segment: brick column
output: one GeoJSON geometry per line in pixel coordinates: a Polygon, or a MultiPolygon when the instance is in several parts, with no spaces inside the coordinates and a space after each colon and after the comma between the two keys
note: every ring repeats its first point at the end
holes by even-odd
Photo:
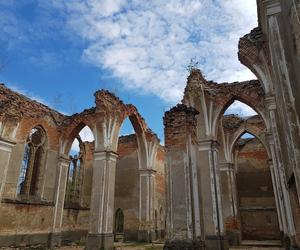
{"type": "Polygon", "coordinates": [[[222,198],[224,223],[226,236],[228,240],[230,245],[239,245],[239,233],[237,213],[237,205],[238,207],[237,198],[237,191],[235,173],[234,164],[229,162],[223,162],[219,164],[220,168],[220,172],[222,187],[222,198]]]}
{"type": "Polygon", "coordinates": [[[59,158],[58,163],[58,171],[55,198],[54,203],[55,201],[55,204],[53,216],[53,222],[52,231],[50,235],[49,242],[50,248],[52,248],[56,246],[60,246],[61,242],[61,231],[63,215],[66,187],[68,175],[68,170],[70,162],[70,158],[65,155],[61,155],[59,158]]]}
{"type": "Polygon", "coordinates": [[[12,148],[14,147],[15,143],[14,143],[0,139],[0,174],[0,204],[1,202],[2,196],[6,179],[7,172],[10,159],[11,155],[12,148]]]}
{"type": "Polygon", "coordinates": [[[154,238],[154,192],[155,184],[154,186],[155,174],[157,172],[152,169],[144,169],[146,170],[140,169],[140,186],[139,191],[140,189],[139,198],[139,220],[140,222],[138,234],[138,240],[144,242],[151,242],[154,238]]]}
{"type": "Polygon", "coordinates": [[[165,113],[164,119],[165,131],[165,143],[167,164],[166,165],[167,197],[167,239],[164,250],[183,249],[189,250],[196,249],[204,249],[203,238],[203,223],[201,195],[199,179],[200,178],[197,167],[196,117],[194,116],[198,113],[194,108],[189,108],[184,105],[178,105],[165,113]]]}
{"type": "Polygon", "coordinates": [[[115,180],[116,162],[118,155],[117,153],[110,151],[95,151],[94,154],[93,175],[92,190],[91,198],[90,221],[90,226],[86,244],[86,249],[89,250],[103,249],[108,250],[113,249],[114,236],[113,233],[114,209],[114,200],[115,180]]]}

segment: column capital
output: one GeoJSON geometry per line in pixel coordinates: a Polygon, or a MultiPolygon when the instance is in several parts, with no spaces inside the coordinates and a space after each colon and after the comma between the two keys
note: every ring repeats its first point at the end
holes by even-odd
{"type": "Polygon", "coordinates": [[[263,3],[266,9],[266,15],[269,16],[275,15],[281,12],[280,0],[264,0],[263,3]]]}
{"type": "Polygon", "coordinates": [[[148,169],[139,169],[140,175],[155,175],[157,171],[151,168],[146,168],[148,169]]]}
{"type": "Polygon", "coordinates": [[[71,161],[70,157],[64,154],[60,154],[58,158],[58,159],[61,164],[61,165],[68,166],[69,166],[69,165],[71,161]]]}
{"type": "Polygon", "coordinates": [[[220,164],[219,162],[220,170],[221,171],[234,171],[234,163],[230,162],[221,162],[220,164]]]}
{"type": "Polygon", "coordinates": [[[267,109],[270,110],[276,110],[276,105],[275,96],[271,94],[272,95],[267,95],[265,98],[265,104],[267,109]]]}
{"type": "Polygon", "coordinates": [[[274,143],[274,138],[272,133],[271,132],[267,132],[265,136],[266,136],[266,140],[269,144],[273,145],[274,143]]]}
{"type": "Polygon", "coordinates": [[[5,139],[0,138],[0,150],[7,151],[7,152],[11,152],[11,151],[13,147],[13,146],[17,143],[6,140],[3,140],[5,139]]]}
{"type": "Polygon", "coordinates": [[[119,156],[117,152],[111,151],[94,151],[94,160],[105,160],[103,159],[107,160],[116,161],[118,157],[119,156]]]}
{"type": "Polygon", "coordinates": [[[270,168],[273,168],[273,160],[272,159],[268,159],[267,162],[270,168]]]}
{"type": "Polygon", "coordinates": [[[212,139],[201,139],[199,140],[198,141],[198,147],[199,151],[205,151],[214,149],[215,151],[220,145],[221,144],[217,141],[212,139]]]}

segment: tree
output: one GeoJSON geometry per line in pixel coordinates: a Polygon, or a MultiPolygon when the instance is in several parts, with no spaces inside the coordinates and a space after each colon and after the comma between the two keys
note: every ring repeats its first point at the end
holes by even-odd
{"type": "Polygon", "coordinates": [[[193,58],[191,58],[189,63],[186,69],[187,69],[190,74],[193,70],[198,69],[199,69],[198,66],[199,62],[197,61],[195,57],[193,58]]]}

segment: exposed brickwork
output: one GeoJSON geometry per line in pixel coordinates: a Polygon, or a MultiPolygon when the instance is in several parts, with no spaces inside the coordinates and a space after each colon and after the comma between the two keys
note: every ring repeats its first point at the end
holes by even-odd
{"type": "Polygon", "coordinates": [[[157,159],[164,162],[165,160],[165,152],[164,147],[160,146],[158,149],[157,154],[157,159]]]}
{"type": "Polygon", "coordinates": [[[222,125],[224,129],[224,132],[232,134],[240,130],[244,130],[258,136],[266,132],[266,127],[264,122],[262,118],[258,115],[253,116],[249,117],[245,117],[243,118],[236,115],[224,115],[222,118],[222,123],[219,125],[222,125]]]}
{"type": "Polygon", "coordinates": [[[245,121],[246,120],[236,115],[225,115],[223,118],[222,123],[225,131],[227,132],[231,131],[235,130],[234,131],[238,128],[243,124],[244,124],[245,121]]]}
{"type": "MultiPolygon", "coordinates": [[[[167,149],[170,146],[181,147],[185,147],[186,143],[187,134],[191,134],[193,140],[196,139],[196,122],[195,115],[199,113],[194,108],[190,108],[182,104],[178,104],[177,106],[166,112],[164,117],[165,135],[165,145],[167,149]]],[[[196,141],[193,142],[196,143],[196,141]]]]}
{"type": "Polygon", "coordinates": [[[264,41],[262,32],[260,28],[255,28],[248,34],[241,38],[240,37],[238,48],[239,48],[238,57],[241,62],[242,63],[248,67],[252,68],[252,65],[259,62],[260,61],[259,56],[259,51],[262,47],[263,39],[264,41]]]}
{"type": "Polygon", "coordinates": [[[225,226],[226,230],[231,231],[238,230],[240,229],[239,220],[238,222],[237,218],[229,217],[231,218],[226,218],[225,222],[225,226]]]}
{"type": "Polygon", "coordinates": [[[203,76],[200,70],[196,69],[191,72],[188,79],[184,94],[184,100],[191,96],[195,97],[199,96],[203,93],[205,97],[214,101],[215,106],[219,106],[226,110],[228,106],[230,106],[233,101],[237,99],[256,109],[263,109],[264,105],[264,91],[261,84],[258,80],[254,80],[241,82],[225,83],[218,83],[211,81],[207,81],[203,76]]]}
{"type": "Polygon", "coordinates": [[[49,115],[54,123],[59,124],[63,120],[65,116],[58,112],[36,101],[32,100],[25,96],[21,94],[15,92],[6,87],[4,84],[0,84],[0,114],[2,115],[7,114],[18,117],[36,118],[40,118],[49,115]]]}
{"type": "Polygon", "coordinates": [[[260,143],[258,139],[255,138],[243,139],[241,137],[237,143],[238,148],[239,146],[239,158],[249,159],[253,159],[254,164],[258,166],[263,166],[267,169],[269,169],[269,166],[267,165],[268,155],[264,146],[260,143]]]}
{"type": "MultiPolygon", "coordinates": [[[[9,164],[7,172],[7,182],[4,186],[4,196],[1,214],[5,215],[9,214],[9,221],[3,217],[0,239],[5,234],[21,238],[20,244],[24,244],[21,233],[33,235],[43,233],[48,240],[48,233],[53,230],[53,221],[60,218],[53,218],[55,209],[56,194],[63,196],[65,191],[61,189],[57,192],[58,183],[62,188],[65,181],[75,177],[70,172],[71,168],[67,169],[67,165],[62,165],[61,160],[64,164],[68,163],[68,156],[72,143],[82,129],[87,126],[95,133],[94,138],[99,139],[105,126],[109,126],[116,121],[113,126],[118,131],[125,118],[129,118],[137,134],[119,137],[118,162],[124,165],[116,171],[122,170],[125,175],[120,177],[124,183],[131,184],[137,188],[128,199],[132,203],[128,203],[130,213],[134,220],[134,225],[128,224],[136,233],[139,228],[139,169],[148,165],[144,163],[142,167],[138,164],[140,159],[145,162],[152,152],[153,144],[160,143],[157,135],[151,131],[135,106],[130,104],[124,104],[119,98],[104,89],[95,93],[96,106],[72,115],[65,115],[58,112],[11,90],[0,84],[0,139],[13,142],[12,160],[9,164]],[[19,197],[16,191],[20,174],[20,167],[23,161],[25,144],[30,131],[37,126],[43,127],[47,138],[47,143],[44,149],[45,157],[39,166],[39,174],[42,178],[41,185],[41,195],[32,197],[19,197]],[[142,156],[138,155],[138,148],[141,144],[149,150],[143,150],[142,156]],[[130,178],[126,173],[129,168],[133,168],[135,172],[130,178]],[[60,170],[69,172],[64,174],[60,170]],[[130,199],[134,196],[136,200],[130,199]],[[139,137],[139,144],[136,143],[139,137]],[[61,158],[61,153],[65,154],[61,158]]],[[[61,204],[59,198],[58,207],[65,207],[64,212],[58,209],[58,213],[63,213],[62,229],[68,235],[85,233],[89,227],[93,172],[95,141],[93,142],[83,142],[82,157],[77,161],[76,170],[80,165],[80,171],[75,173],[81,175],[76,180],[78,186],[78,203],[71,208],[67,203],[61,204]]],[[[153,163],[153,174],[157,173],[155,191],[155,209],[158,210],[161,206],[165,212],[164,155],[164,150],[158,145],[159,152],[153,163]]],[[[117,133],[105,136],[105,140],[109,140],[112,135],[118,139],[117,133]]],[[[0,168],[6,167],[1,164],[3,153],[0,148],[0,168]]],[[[122,190],[126,190],[126,186],[122,186],[122,190]]],[[[126,201],[125,197],[121,196],[122,200],[126,201]]],[[[127,221],[130,214],[126,214],[127,221]]]]}
{"type": "Polygon", "coordinates": [[[118,151],[119,157],[124,157],[122,156],[130,155],[130,154],[138,149],[137,141],[136,140],[136,135],[134,134],[130,134],[132,135],[128,135],[119,137],[118,147],[118,151]]]}
{"type": "Polygon", "coordinates": [[[65,118],[64,115],[36,101],[30,99],[26,97],[7,88],[4,84],[0,84],[0,121],[2,121],[2,131],[0,131],[0,136],[9,139],[12,135],[14,128],[18,126],[18,129],[14,140],[18,140],[22,142],[25,142],[28,136],[29,131],[35,126],[40,125],[45,129],[47,135],[48,143],[49,147],[53,149],[57,149],[59,144],[59,137],[58,128],[62,122],[65,118]]]}

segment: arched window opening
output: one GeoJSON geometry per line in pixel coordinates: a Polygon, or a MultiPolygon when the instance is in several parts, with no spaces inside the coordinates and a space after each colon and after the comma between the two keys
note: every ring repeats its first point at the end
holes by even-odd
{"type": "Polygon", "coordinates": [[[128,116],[123,122],[122,125],[120,133],[120,136],[124,136],[128,135],[136,133],[135,132],[135,131],[129,118],[128,116]]]}
{"type": "MultiPolygon", "coordinates": [[[[122,165],[122,161],[123,157],[125,157],[129,154],[137,150],[138,147],[136,134],[133,126],[128,116],[123,122],[119,133],[118,144],[118,146],[117,151],[119,155],[117,163],[116,182],[119,182],[121,177],[123,180],[123,176],[121,176],[119,170],[119,166],[122,165]]],[[[121,192],[122,194],[122,190],[116,189],[116,196],[117,198],[121,192]]]]}
{"type": "Polygon", "coordinates": [[[30,195],[35,195],[35,193],[37,190],[38,185],[39,181],[40,172],[40,168],[39,166],[42,161],[42,159],[44,154],[44,150],[42,146],[39,146],[36,151],[35,156],[34,162],[33,164],[32,179],[29,192],[30,195]]]}
{"type": "Polygon", "coordinates": [[[66,195],[65,202],[70,205],[71,204],[77,204],[79,201],[80,197],[81,173],[81,168],[83,160],[83,145],[80,136],[73,141],[70,157],[70,164],[69,166],[68,177],[66,195]]]}
{"type": "Polygon", "coordinates": [[[81,201],[81,193],[83,182],[84,175],[85,149],[85,142],[94,142],[94,137],[92,132],[89,127],[85,126],[74,140],[72,144],[71,149],[69,155],[70,159],[70,163],[68,171],[68,175],[66,191],[65,198],[65,204],[68,206],[76,206],[80,205],[81,201]]]}
{"type": "Polygon", "coordinates": [[[17,195],[30,195],[32,196],[37,195],[39,187],[41,182],[42,174],[42,169],[44,162],[46,150],[46,136],[44,130],[40,127],[34,127],[30,132],[27,139],[25,147],[23,159],[21,164],[21,168],[17,188],[17,195]]]}
{"type": "Polygon", "coordinates": [[[236,100],[225,110],[224,114],[227,115],[235,115],[243,118],[246,117],[257,115],[257,112],[252,108],[246,104],[242,102],[236,100]]]}
{"type": "Polygon", "coordinates": [[[116,211],[115,216],[115,233],[118,234],[123,234],[124,232],[124,214],[122,210],[123,209],[118,208],[116,211]]]}
{"type": "Polygon", "coordinates": [[[247,132],[246,132],[239,138],[244,139],[252,139],[256,137],[252,134],[247,132]]]}

